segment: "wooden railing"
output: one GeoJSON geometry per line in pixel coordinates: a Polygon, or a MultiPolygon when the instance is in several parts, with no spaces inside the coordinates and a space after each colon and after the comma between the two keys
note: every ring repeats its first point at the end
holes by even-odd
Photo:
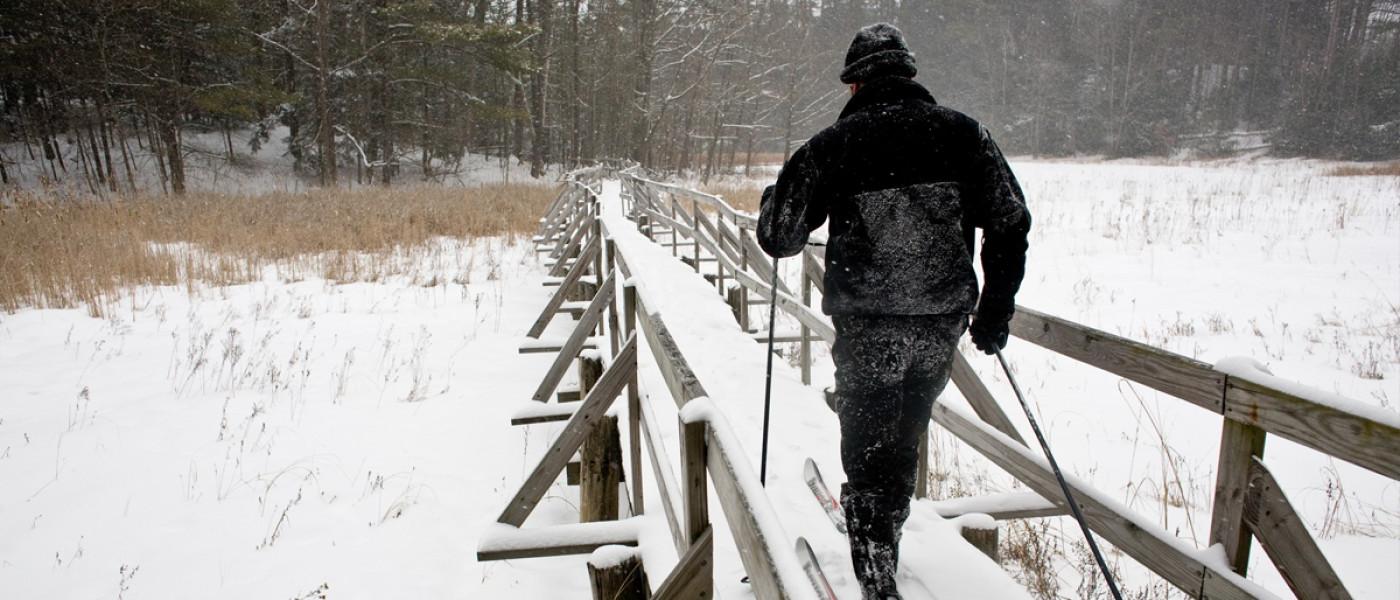
{"type": "MultiPolygon", "coordinates": [[[[1262,461],[1266,437],[1271,433],[1393,479],[1400,479],[1400,417],[1368,410],[1362,404],[1344,399],[1317,401],[1316,396],[1257,372],[1226,372],[1195,360],[1020,306],[1010,328],[1014,336],[1221,415],[1221,440],[1209,541],[1222,546],[1230,564],[1225,566],[1166,531],[1071,477],[1071,484],[1093,531],[1188,595],[1198,598],[1265,598],[1273,596],[1245,579],[1251,537],[1258,540],[1296,595],[1302,599],[1351,597],[1262,461]]],[[[713,195],[621,172],[629,213],[641,231],[704,274],[729,303],[741,325],[750,332],[750,306],[773,302],[801,325],[795,336],[766,332],[754,339],[798,343],[803,382],[811,384],[812,341],[834,342],[834,331],[826,318],[812,309],[814,293],[823,293],[824,246],[812,243],[801,255],[799,295],[782,282],[775,296],[769,289],[774,264],[759,250],[754,233],[756,220],[713,195]]],[[[1031,452],[991,393],[962,356],[956,354],[951,379],[975,411],[975,415],[938,403],[931,419],[1043,497],[1024,509],[985,510],[994,516],[1019,519],[1068,511],[1045,460],[1031,452]]],[[[920,484],[928,480],[921,462],[920,484]]],[[[976,508],[975,498],[960,505],[976,508]]]]}
{"type": "MultiPolygon", "coordinates": [[[[649,400],[669,395],[683,417],[686,406],[709,397],[668,328],[663,314],[653,309],[645,293],[629,283],[634,274],[627,257],[601,216],[597,190],[588,184],[597,171],[574,173],[541,222],[536,248],[547,257],[556,290],[529,331],[521,353],[555,353],[555,358],[529,402],[525,402],[511,423],[521,425],[566,421],[564,428],[498,516],[498,527],[484,536],[477,550],[480,561],[594,552],[605,546],[637,546],[640,535],[638,522],[621,514],[620,506],[630,507],[630,515],[647,515],[643,485],[643,454],[647,458],[679,562],[656,588],[655,598],[713,598],[713,534],[708,502],[711,481],[755,595],[762,599],[816,598],[788,542],[748,462],[724,421],[694,415],[679,422],[679,477],[671,468],[673,454],[662,442],[657,408],[649,400]],[[578,469],[581,521],[598,520],[541,528],[524,527],[526,518],[562,473],[570,472],[570,460],[577,451],[585,458],[578,469]],[[589,451],[590,445],[620,445],[620,437],[606,415],[625,389],[627,397],[628,460],[624,470],[620,451],[589,451]],[[667,385],[665,394],[644,395],[639,388],[638,357],[643,339],[667,385]],[[565,312],[576,316],[572,331],[564,339],[542,339],[550,323],[565,312]],[[571,366],[579,370],[580,389],[562,389],[561,384],[571,366]],[[616,465],[593,464],[588,456],[610,456],[616,465]],[[607,478],[610,471],[626,471],[626,488],[619,477],[607,478]],[[599,504],[616,510],[595,510],[599,504]]],[[[590,565],[595,597],[643,597],[648,586],[639,558],[608,575],[590,565]]]]}

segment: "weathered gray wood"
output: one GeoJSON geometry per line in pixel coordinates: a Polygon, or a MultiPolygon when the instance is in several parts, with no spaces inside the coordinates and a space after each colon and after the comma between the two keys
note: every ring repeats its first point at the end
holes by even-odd
{"type": "Polygon", "coordinates": [[[519,527],[538,503],[549,486],[558,476],[574,453],[579,448],[592,426],[606,411],[636,369],[636,337],[629,337],[628,341],[594,388],[590,392],[564,429],[502,512],[497,521],[519,527]]]}
{"type": "Polygon", "coordinates": [[[706,427],[705,423],[688,423],[680,422],[681,467],[683,511],[682,522],[688,540],[692,542],[710,525],[708,501],[709,495],[706,473],[707,448],[706,427]]]}
{"type": "Polygon", "coordinates": [[[580,522],[611,521],[619,518],[619,485],[623,480],[622,451],[617,417],[604,415],[593,424],[580,449],[579,477],[580,495],[580,522]]]}
{"type": "Polygon", "coordinates": [[[1351,599],[1350,595],[1268,470],[1258,458],[1252,458],[1249,471],[1249,483],[1244,505],[1244,517],[1245,521],[1290,588],[1301,599],[1351,599]]]}
{"type": "MultiPolygon", "coordinates": [[[[617,520],[619,507],[618,486],[622,479],[622,453],[617,418],[606,415],[594,422],[581,445],[579,482],[580,488],[580,522],[617,520]]],[[[593,388],[603,374],[602,358],[590,357],[580,357],[578,362],[579,390],[585,394],[593,388]]]]}
{"type": "MultiPolygon", "coordinates": [[[[782,582],[772,567],[774,551],[786,551],[787,541],[768,539],[757,521],[752,508],[757,499],[748,497],[747,492],[738,485],[736,461],[746,459],[732,454],[738,450],[726,448],[712,438],[704,446],[709,474],[735,540],[756,596],[760,598],[786,598],[788,583],[782,582]]],[[[648,315],[644,308],[638,309],[642,330],[671,393],[678,405],[707,395],[659,315],[648,315]]],[[[683,484],[689,493],[694,492],[688,472],[683,484]]],[[[694,444],[695,438],[685,431],[686,443],[694,444]]],[[[698,504],[698,500],[685,506],[687,513],[698,504]]],[[[685,427],[697,426],[706,430],[704,423],[697,423],[685,427]]]]}
{"type": "Polygon", "coordinates": [[[747,308],[743,299],[742,286],[735,286],[728,289],[726,299],[737,322],[742,325],[747,308]]]}
{"type": "Polygon", "coordinates": [[[960,526],[960,535],[972,545],[995,562],[1000,563],[998,549],[999,531],[996,526],[989,528],[977,528],[963,522],[960,526]]]}
{"type": "Polygon", "coordinates": [[[1012,335],[1182,399],[1218,413],[1222,412],[1222,389],[1225,377],[1207,364],[1108,333],[1018,306],[1010,328],[1012,335]]]}
{"type": "MultiPolygon", "coordinates": [[[[542,333],[563,304],[570,291],[579,281],[586,269],[587,261],[578,261],[565,276],[559,287],[552,296],[526,334],[529,338],[538,338],[542,333]]],[[[589,257],[598,251],[597,241],[593,240],[584,251],[583,256],[589,257]]]]}
{"type": "MultiPolygon", "coordinates": [[[[1071,487],[1092,530],[1176,587],[1193,597],[1213,600],[1267,597],[1254,595],[1234,580],[1238,576],[1228,571],[1222,572],[1163,540],[1172,536],[1148,522],[1118,513],[1111,507],[1097,500],[1091,491],[1078,486],[1071,481],[1071,487]],[[1207,572],[1214,572],[1214,577],[1205,577],[1207,572]]],[[[1028,449],[1013,442],[978,419],[966,417],[945,404],[935,405],[933,413],[934,420],[1034,491],[1059,503],[1063,501],[1060,488],[1048,466],[1028,449]]]]}
{"type": "Polygon", "coordinates": [[[603,316],[603,306],[612,299],[615,287],[614,279],[611,275],[599,290],[554,361],[532,398],[536,401],[545,402],[555,390],[573,360],[577,356],[585,342],[592,336],[593,330],[603,316]]]}
{"type": "MultiPolygon", "coordinates": [[[[557,353],[563,348],[564,342],[560,342],[556,344],[538,345],[523,345],[517,349],[519,354],[542,354],[557,353]]],[[[595,339],[589,339],[584,342],[582,349],[593,349],[597,348],[597,343],[595,339]]]]}
{"type": "Polygon", "coordinates": [[[645,600],[651,597],[649,583],[639,554],[635,554],[617,564],[599,568],[591,562],[587,564],[593,600],[645,600]]]}
{"type": "Polygon", "coordinates": [[[816,257],[815,253],[809,248],[802,253],[803,267],[812,283],[816,288],[819,293],[825,294],[824,279],[825,269],[820,259],[816,257]]]}
{"type": "MultiPolygon", "coordinates": [[[[778,306],[798,319],[800,323],[807,326],[823,340],[829,342],[833,342],[835,337],[833,326],[825,322],[824,318],[792,297],[779,290],[776,299],[778,306]]],[[[773,300],[771,290],[752,275],[743,271],[735,271],[733,276],[747,288],[765,298],[773,300]]]]}
{"type": "MultiPolygon", "coordinates": [[[[746,247],[750,258],[750,266],[769,286],[773,280],[773,260],[767,256],[758,244],[753,234],[746,232],[742,232],[741,243],[746,247]]],[[[779,293],[792,295],[792,291],[780,277],[777,281],[779,293]]]]}
{"type": "Polygon", "coordinates": [[[677,344],[659,315],[649,314],[645,307],[645,301],[639,296],[638,303],[637,316],[641,324],[641,329],[654,356],[659,369],[677,406],[682,406],[691,399],[708,396],[706,392],[684,358],[677,344]]]}
{"type": "Polygon", "coordinates": [[[1394,479],[1400,479],[1400,430],[1393,426],[1314,402],[1231,375],[1225,393],[1225,417],[1256,427],[1394,479]]]}
{"type": "Polygon", "coordinates": [[[637,376],[635,372],[628,384],[628,413],[629,429],[628,433],[630,466],[629,470],[632,474],[632,486],[630,498],[633,514],[645,514],[645,503],[643,489],[641,435],[640,431],[641,405],[637,376]]]}
{"type": "Polygon", "coordinates": [[[954,349],[951,373],[951,379],[978,416],[998,430],[1023,446],[1027,445],[997,401],[959,350],[954,349]]]}
{"type": "Polygon", "coordinates": [[[1244,506],[1249,484],[1251,465],[1256,457],[1262,457],[1267,434],[1261,429],[1224,418],[1223,422],[1211,517],[1210,544],[1221,544],[1232,569],[1240,575],[1246,575],[1251,544],[1250,534],[1244,522],[1244,506]]]}
{"type": "Polygon", "coordinates": [[[678,552],[683,552],[688,543],[681,527],[678,515],[680,511],[676,508],[675,500],[679,495],[679,484],[673,470],[663,443],[655,434],[658,422],[650,402],[641,402],[641,429],[654,475],[668,525],[678,552]]]}
{"type": "Polygon", "coordinates": [[[525,547],[513,547],[509,549],[497,550],[490,549],[477,551],[478,562],[584,554],[590,553],[600,547],[608,545],[637,546],[638,542],[635,530],[618,530],[614,523],[574,524],[556,527],[560,529],[560,538],[577,540],[579,532],[592,531],[599,533],[586,536],[591,540],[587,543],[567,543],[525,547]]]}
{"type": "MultiPolygon", "coordinates": [[[[811,344],[812,338],[811,329],[804,324],[800,329],[799,352],[799,359],[801,380],[804,385],[811,385],[812,349],[811,344]]],[[[801,277],[801,299],[804,306],[810,308],[812,304],[812,283],[810,274],[806,269],[804,264],[801,277]]]]}
{"type": "Polygon", "coordinates": [[[777,576],[772,556],[777,552],[788,551],[788,540],[772,538],[760,525],[755,514],[754,504],[767,501],[765,496],[751,497],[746,489],[738,483],[738,462],[748,460],[735,448],[730,448],[712,436],[708,452],[711,479],[732,536],[739,549],[739,556],[749,578],[750,586],[757,598],[786,598],[790,596],[789,586],[807,585],[807,582],[787,582],[777,576]]]}
{"type": "Polygon", "coordinates": [[[559,276],[564,274],[566,266],[570,265],[570,259],[575,258],[576,254],[583,244],[583,240],[592,230],[593,217],[589,215],[581,219],[576,230],[572,232],[568,243],[555,260],[547,274],[551,276],[559,276]]]}
{"type": "Polygon", "coordinates": [[[929,440],[928,429],[926,426],[921,432],[919,436],[918,447],[918,455],[916,471],[916,476],[915,497],[919,499],[925,499],[929,497],[929,492],[928,488],[929,480],[929,440]]]}

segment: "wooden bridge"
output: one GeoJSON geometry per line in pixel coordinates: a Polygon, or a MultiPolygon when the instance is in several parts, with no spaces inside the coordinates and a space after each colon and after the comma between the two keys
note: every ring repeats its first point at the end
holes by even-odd
{"type": "MultiPolygon", "coordinates": [[[[792,544],[799,534],[825,543],[824,556],[841,558],[846,550],[836,532],[789,531],[774,506],[803,496],[818,511],[789,460],[775,450],[768,489],[758,485],[757,440],[754,407],[761,404],[763,346],[769,336],[797,346],[802,384],[811,384],[812,344],[833,342],[831,322],[812,308],[814,294],[821,294],[825,248],[812,244],[802,255],[799,281],[783,281],[771,297],[772,266],[754,238],[756,220],[715,196],[646,178],[633,172],[596,168],[573,173],[542,221],[536,241],[556,288],[519,351],[554,356],[531,401],[524,401],[512,424],[567,423],[508,503],[477,550],[480,561],[592,553],[589,567],[595,597],[714,598],[720,575],[735,556],[757,598],[822,598],[800,567],[792,544]],[[529,527],[525,520],[561,474],[580,486],[580,523],[529,527]],[[792,333],[756,332],[750,325],[750,308],[772,302],[802,326],[792,333]],[[663,522],[664,560],[644,547],[658,542],[647,523],[663,522]],[[674,298],[717,294],[701,311],[674,298]],[[718,500],[725,527],[715,530],[710,500],[718,500]],[[645,502],[643,480],[650,482],[661,511],[645,502]],[[674,430],[662,425],[667,418],[680,422],[674,430]]],[[[1208,550],[1199,550],[1070,475],[1070,481],[1091,529],[1104,540],[1191,597],[1207,599],[1274,598],[1246,577],[1251,538],[1258,541],[1299,599],[1351,597],[1267,468],[1263,448],[1273,434],[1396,480],[1400,478],[1400,419],[1342,399],[1319,402],[1295,385],[1255,371],[1225,372],[1211,365],[1020,306],[1010,329],[1014,336],[1220,415],[1220,446],[1208,550]]],[[[942,502],[937,513],[944,517],[985,514],[999,521],[1066,514],[1067,508],[1046,461],[1028,447],[991,393],[960,354],[951,378],[974,411],[938,403],[931,420],[1022,483],[1031,492],[942,502]]],[[[950,521],[911,537],[976,572],[939,573],[936,562],[913,566],[931,598],[1028,597],[995,563],[995,539],[980,551],[962,538],[987,540],[984,517],[950,521]]],[[[832,422],[818,390],[780,380],[774,396],[816,412],[830,430],[832,422]]],[[[835,466],[836,437],[785,443],[829,448],[822,456],[835,466]]],[[[918,496],[926,497],[927,466],[921,461],[918,496]]]]}

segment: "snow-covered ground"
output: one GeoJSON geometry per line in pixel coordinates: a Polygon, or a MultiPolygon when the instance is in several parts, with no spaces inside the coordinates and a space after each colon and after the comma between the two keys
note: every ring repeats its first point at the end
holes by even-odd
{"type": "MultiPolygon", "coordinates": [[[[80,310],[25,310],[0,319],[0,598],[381,597],[557,598],[587,595],[582,557],[476,563],[476,543],[558,429],[508,426],[509,414],[534,390],[548,358],[514,351],[550,291],[530,249],[482,239],[429,288],[405,279],[346,285],[274,280],[227,288],[135,290],[107,319],[93,319],[80,310]]],[[[1271,162],[1205,166],[1016,162],[1037,223],[1021,304],[1208,361],[1251,355],[1279,375],[1395,412],[1400,397],[1400,178],[1328,178],[1317,163],[1271,162]]],[[[1015,340],[1007,350],[1063,465],[1188,540],[1206,539],[1220,417],[1015,340]]],[[[1400,589],[1400,490],[1395,482],[1273,437],[1264,456],[1356,598],[1390,598],[1400,589]]],[[[833,487],[841,480],[834,439],[804,439],[835,422],[810,389],[775,405],[772,478],[796,477],[804,453],[815,453],[833,487]]],[[[1008,489],[1008,479],[935,428],[941,494],[1008,489]]],[[[807,533],[830,565],[844,565],[837,539],[809,499],[783,493],[772,500],[790,534],[807,533]]],[[[763,394],[736,381],[707,383],[745,445],[757,428],[748,416],[763,394]]],[[[1078,539],[1071,523],[1049,522],[1060,596],[1072,598],[1086,566],[1066,542],[1078,539]]],[[[567,521],[575,511],[572,489],[552,488],[528,525],[567,521]]],[[[725,354],[690,358],[699,365],[748,365],[763,356],[756,344],[725,354]]],[[[1287,597],[1286,588],[1256,547],[1252,568],[1257,581],[1287,597]]],[[[724,597],[743,597],[732,555],[717,564],[724,597]]],[[[989,360],[973,363],[1011,410],[1009,391],[989,360]]],[[[1141,591],[1153,585],[1141,569],[1120,558],[1128,587],[1141,591]]],[[[932,570],[941,548],[905,551],[932,570]]],[[[797,371],[779,362],[779,389],[794,389],[797,371]]],[[[830,379],[829,363],[820,363],[817,383],[830,379]]],[[[844,593],[853,592],[848,576],[835,574],[844,593]]],[[[937,520],[915,516],[918,527],[938,527],[937,520]]]]}

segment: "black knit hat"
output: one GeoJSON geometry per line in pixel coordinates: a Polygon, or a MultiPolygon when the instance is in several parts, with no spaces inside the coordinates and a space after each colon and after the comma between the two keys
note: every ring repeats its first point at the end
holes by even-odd
{"type": "Polygon", "coordinates": [[[867,81],[878,77],[895,75],[912,78],[917,74],[914,56],[910,51],[899,29],[889,23],[879,23],[863,27],[856,35],[851,44],[845,59],[845,66],[840,75],[841,82],[849,84],[867,81]]]}

